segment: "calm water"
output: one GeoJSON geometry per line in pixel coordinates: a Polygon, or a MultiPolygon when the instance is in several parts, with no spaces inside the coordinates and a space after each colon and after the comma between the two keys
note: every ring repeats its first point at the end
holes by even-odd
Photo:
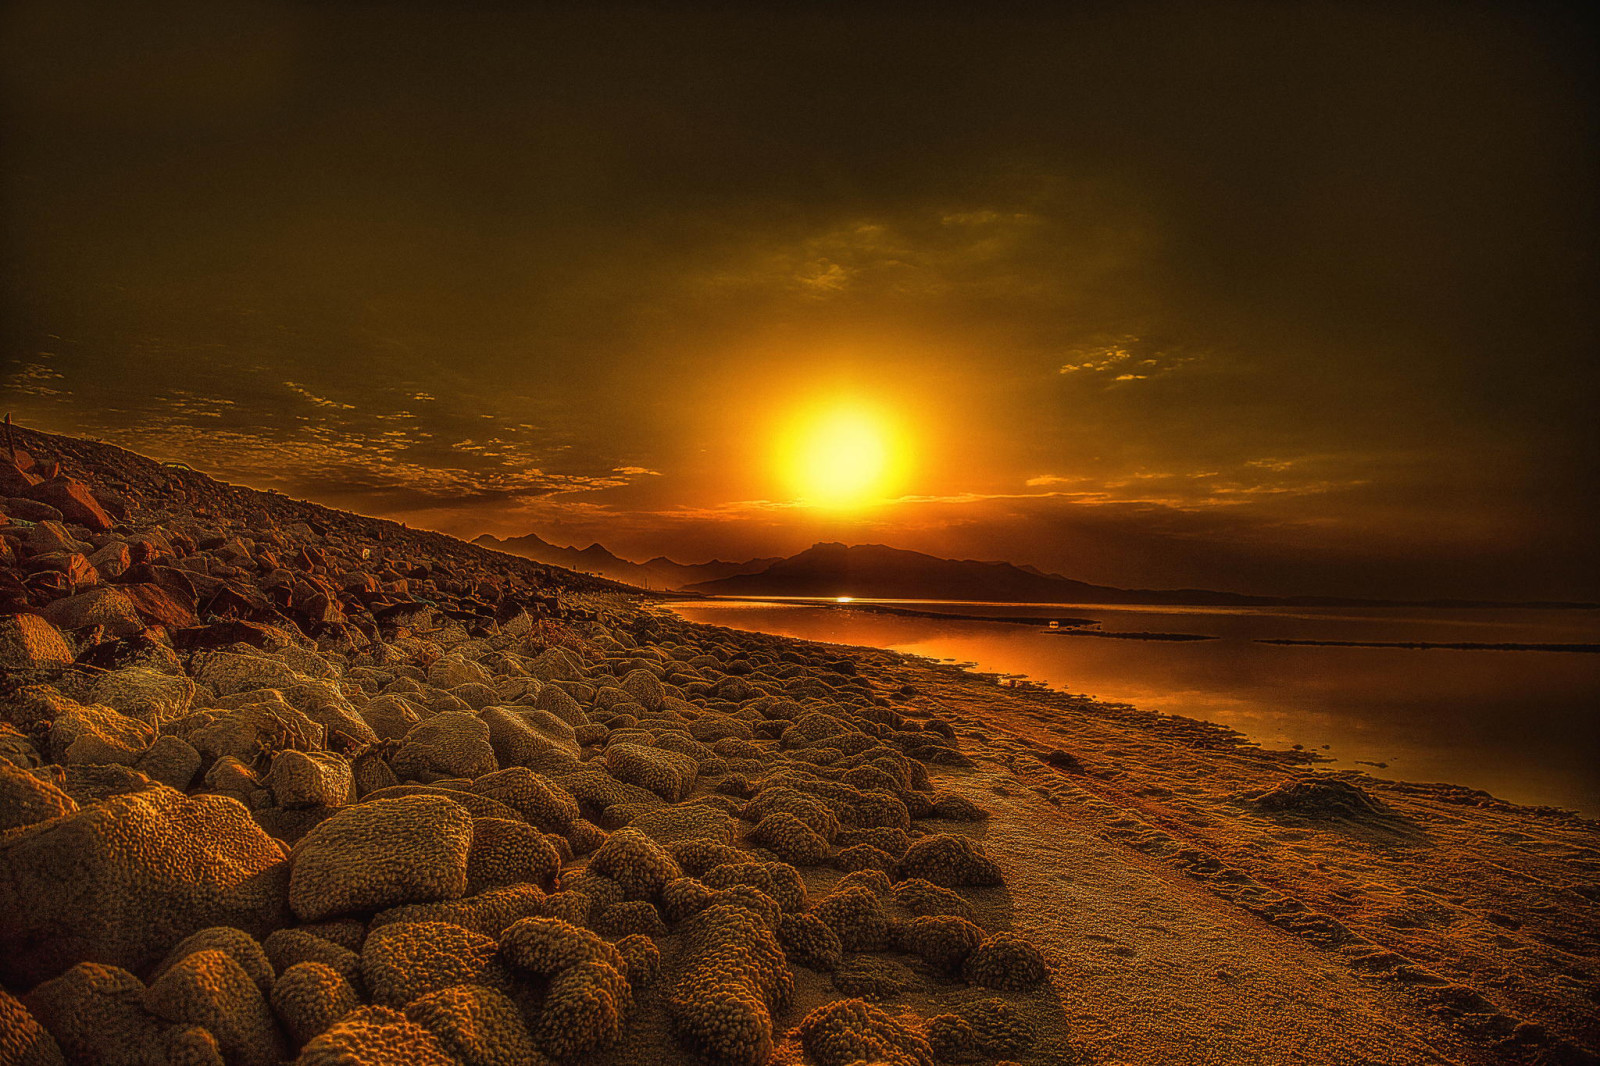
{"type": "Polygon", "coordinates": [[[1271,747],[1302,745],[1332,757],[1329,766],[1362,769],[1381,777],[1465,784],[1517,802],[1568,807],[1600,817],[1600,654],[1286,646],[1255,643],[1262,638],[1498,643],[1600,643],[1600,612],[1520,610],[1186,608],[1088,605],[985,605],[897,601],[897,606],[952,614],[949,618],[912,617],[792,602],[696,601],[672,605],[688,620],[813,640],[872,646],[978,665],[980,670],[1023,676],[1062,690],[1225,724],[1271,747]],[[1220,638],[1188,643],[1080,637],[1038,628],[959,617],[962,612],[991,616],[1096,619],[1104,630],[1203,634],[1220,638]]]}

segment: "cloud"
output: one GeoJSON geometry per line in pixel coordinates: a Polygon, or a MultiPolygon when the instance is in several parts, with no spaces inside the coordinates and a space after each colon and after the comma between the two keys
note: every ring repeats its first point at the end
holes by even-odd
{"type": "Polygon", "coordinates": [[[1114,344],[1073,349],[1068,354],[1068,361],[1059,366],[1058,373],[1119,383],[1145,380],[1173,372],[1194,361],[1198,356],[1159,350],[1135,337],[1128,337],[1114,344]]]}
{"type": "Polygon", "coordinates": [[[355,410],[355,405],[335,401],[316,395],[301,385],[292,381],[284,381],[283,385],[291,391],[299,395],[316,406],[321,407],[348,410],[355,410]]]}
{"type": "Polygon", "coordinates": [[[3,386],[4,390],[20,396],[28,396],[44,398],[65,398],[68,394],[67,390],[55,386],[65,379],[61,372],[43,363],[23,361],[4,379],[3,386]]]}

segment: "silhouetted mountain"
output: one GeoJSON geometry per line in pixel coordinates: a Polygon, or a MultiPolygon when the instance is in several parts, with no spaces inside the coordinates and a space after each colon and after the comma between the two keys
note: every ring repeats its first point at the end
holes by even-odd
{"type": "Polygon", "coordinates": [[[877,545],[846,546],[840,543],[821,543],[756,573],[696,583],[685,590],[716,595],[751,595],[926,599],[1013,602],[1091,602],[1242,605],[1281,602],[1268,598],[1205,590],[1131,590],[1091,584],[1007,563],[944,559],[921,553],[877,545]]]}
{"type": "Polygon", "coordinates": [[[773,557],[737,562],[712,561],[701,564],[682,564],[663,557],[656,557],[642,564],[620,558],[597,542],[581,549],[555,545],[533,534],[501,540],[486,534],[474,539],[474,544],[547,564],[590,573],[646,588],[679,589],[694,582],[714,580],[763,570],[779,560],[773,557]]]}
{"type": "Polygon", "coordinates": [[[1300,606],[1323,607],[1396,606],[1458,608],[1515,606],[1561,608],[1597,606],[1593,604],[1558,602],[1515,603],[1458,600],[1400,601],[1317,596],[1271,597],[1202,589],[1130,589],[1086,583],[1024,564],[969,560],[951,560],[887,546],[820,543],[791,557],[684,565],[660,556],[641,564],[621,559],[597,543],[583,549],[559,547],[532,534],[503,540],[484,534],[472,543],[540,562],[643,587],[709,595],[837,597],[1039,603],[1103,603],[1205,606],[1300,606]]]}

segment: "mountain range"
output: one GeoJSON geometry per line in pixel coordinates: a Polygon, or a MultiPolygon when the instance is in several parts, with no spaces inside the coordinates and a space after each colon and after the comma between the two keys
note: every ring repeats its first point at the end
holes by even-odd
{"type": "MultiPolygon", "coordinates": [[[[873,544],[818,543],[794,556],[758,558],[736,563],[716,560],[701,564],[682,564],[661,556],[639,563],[620,558],[596,542],[586,548],[560,547],[532,534],[503,540],[483,534],[473,544],[645,588],[712,596],[780,596],[871,599],[933,599],[961,601],[1226,606],[1389,606],[1490,607],[1510,604],[1466,600],[1396,601],[1318,596],[1273,597],[1204,589],[1132,589],[1088,583],[1026,565],[990,561],[945,559],[923,553],[873,544]]],[[[1543,602],[1515,604],[1527,607],[1589,607],[1593,604],[1543,602]]]]}
{"type": "Polygon", "coordinates": [[[683,591],[722,596],[811,596],[887,599],[936,599],[997,602],[1248,605],[1284,602],[1270,598],[1200,589],[1146,590],[1097,585],[1007,562],[945,559],[918,552],[872,544],[819,543],[793,556],[776,561],[758,571],[704,580],[683,587],[683,591]]]}
{"type": "Polygon", "coordinates": [[[583,549],[555,545],[533,534],[503,539],[484,534],[471,543],[487,548],[576,571],[589,573],[647,589],[679,590],[691,584],[758,572],[782,560],[778,557],[759,558],[740,562],[711,561],[703,564],[682,564],[660,555],[641,563],[620,558],[596,542],[583,549]]]}

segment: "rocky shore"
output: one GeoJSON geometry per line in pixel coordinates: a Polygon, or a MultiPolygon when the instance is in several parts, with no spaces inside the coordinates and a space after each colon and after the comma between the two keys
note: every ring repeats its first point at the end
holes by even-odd
{"type": "Polygon", "coordinates": [[[687,623],[630,590],[420,531],[233,486],[98,443],[19,431],[0,450],[0,1063],[706,1063],[715,1066],[979,1063],[1593,1062],[1600,967],[1600,831],[1563,812],[1520,809],[1468,791],[1307,772],[1294,754],[1260,751],[1221,729],[991,679],[875,650],[830,647],[687,623]]]}

